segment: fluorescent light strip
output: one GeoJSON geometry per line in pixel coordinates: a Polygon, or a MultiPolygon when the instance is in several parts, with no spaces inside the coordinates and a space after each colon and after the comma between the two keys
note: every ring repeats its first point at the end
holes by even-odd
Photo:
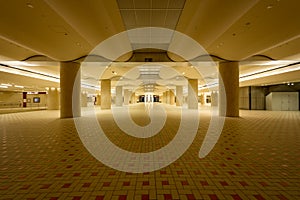
{"type": "Polygon", "coordinates": [[[37,72],[35,72],[28,70],[13,66],[10,66],[3,64],[0,63],[0,71],[14,74],[19,75],[35,78],[49,81],[54,82],[59,82],[59,77],[54,76],[37,72]]]}
{"type": "Polygon", "coordinates": [[[270,70],[266,70],[263,72],[257,73],[251,74],[253,75],[241,76],[240,78],[240,82],[254,79],[261,78],[269,76],[281,74],[294,71],[300,70],[300,66],[297,66],[300,62],[299,62],[286,66],[279,67],[275,69],[270,70]]]}
{"type": "Polygon", "coordinates": [[[1,86],[11,87],[13,85],[10,84],[6,84],[2,83],[1,86]]]}
{"type": "MultiPolygon", "coordinates": [[[[240,79],[246,78],[247,77],[256,75],[261,74],[268,72],[273,71],[280,69],[286,68],[300,64],[300,62],[296,62],[296,63],[289,64],[287,65],[281,66],[274,68],[268,69],[263,71],[257,72],[250,74],[240,76],[240,79]]],[[[290,70],[290,71],[294,71],[299,69],[295,69],[294,70],[290,70]]],[[[283,73],[285,72],[280,72],[283,73]]],[[[277,74],[279,74],[278,72],[277,74]]],[[[274,75],[273,73],[272,75],[274,75]]],[[[250,80],[249,78],[248,80],[250,80]]]]}

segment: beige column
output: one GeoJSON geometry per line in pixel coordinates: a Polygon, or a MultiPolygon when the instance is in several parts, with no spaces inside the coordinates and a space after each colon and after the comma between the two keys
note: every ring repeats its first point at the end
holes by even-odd
{"type": "Polygon", "coordinates": [[[50,110],[59,110],[59,90],[56,88],[49,88],[47,96],[47,109],[50,110]]]}
{"type": "Polygon", "coordinates": [[[189,79],[188,82],[188,100],[187,98],[188,104],[188,109],[198,109],[198,80],[196,79],[189,79]]]}
{"type": "Polygon", "coordinates": [[[105,80],[101,80],[101,109],[111,109],[111,80],[109,79],[103,79],[105,80]]]}
{"type": "Polygon", "coordinates": [[[68,118],[77,117],[81,116],[80,98],[81,88],[81,78],[80,63],[72,62],[61,62],[60,65],[60,89],[61,87],[60,103],[61,107],[60,112],[60,117],[63,118],[68,118]]]}
{"type": "Polygon", "coordinates": [[[162,103],[166,103],[166,98],[167,100],[166,96],[166,92],[163,92],[162,101],[162,103]]]}
{"type": "Polygon", "coordinates": [[[101,105],[101,95],[99,94],[97,94],[96,99],[96,105],[101,105]]]}
{"type": "Polygon", "coordinates": [[[166,91],[166,103],[169,104],[170,104],[170,91],[168,91],[170,90],[166,91]]]}
{"type": "Polygon", "coordinates": [[[212,91],[211,96],[211,106],[218,106],[218,93],[216,91],[212,91]]]}
{"type": "Polygon", "coordinates": [[[182,106],[183,104],[183,86],[176,86],[176,106],[182,106]]]}
{"type": "Polygon", "coordinates": [[[131,103],[134,104],[136,103],[136,96],[134,91],[131,96],[131,103]]]}
{"type": "Polygon", "coordinates": [[[124,105],[129,105],[129,103],[131,95],[131,91],[130,91],[127,89],[125,89],[124,92],[124,105]]]}
{"type": "Polygon", "coordinates": [[[201,105],[204,105],[205,101],[203,92],[202,94],[201,92],[199,99],[201,100],[199,100],[201,105]]]}
{"type": "Polygon", "coordinates": [[[123,89],[122,88],[124,87],[120,86],[116,86],[116,103],[115,101],[117,107],[118,106],[122,106],[123,104],[123,94],[122,96],[123,89]]]}
{"type": "Polygon", "coordinates": [[[82,91],[81,96],[81,107],[87,107],[87,93],[83,93],[82,91]]]}
{"type": "Polygon", "coordinates": [[[220,62],[219,65],[219,69],[220,77],[223,81],[219,80],[219,95],[220,93],[219,102],[219,111],[221,116],[232,117],[238,117],[239,115],[239,63],[237,62],[220,62]],[[222,98],[222,96],[226,96],[226,98],[222,98]]]}
{"type": "Polygon", "coordinates": [[[170,90],[170,104],[173,105],[175,104],[175,97],[174,90],[170,90]]]}

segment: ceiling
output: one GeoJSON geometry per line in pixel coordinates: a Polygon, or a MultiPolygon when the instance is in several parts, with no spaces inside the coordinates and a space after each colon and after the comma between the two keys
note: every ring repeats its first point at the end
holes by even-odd
{"type": "MultiPolygon", "coordinates": [[[[203,79],[207,79],[195,72],[195,68],[175,53],[174,48],[184,53],[189,52],[195,53],[193,57],[203,58],[209,54],[217,67],[217,61],[225,60],[240,61],[240,86],[274,84],[300,81],[300,68],[298,64],[300,60],[300,20],[298,20],[298,11],[300,4],[299,0],[241,0],[237,1],[223,0],[116,0],[109,1],[101,0],[73,1],[69,0],[14,0],[1,3],[2,10],[0,14],[0,84],[24,85],[26,89],[41,89],[45,87],[59,87],[59,61],[78,61],[90,54],[110,60],[109,65],[104,61],[90,62],[90,66],[102,62],[103,75],[115,81],[114,86],[122,80],[124,85],[133,85],[138,83],[127,77],[137,69],[144,78],[141,85],[145,85],[149,73],[159,74],[161,79],[157,88],[167,88],[182,84],[181,76],[199,79],[199,84],[206,85],[203,79]],[[137,50],[146,51],[150,55],[157,52],[148,48],[164,50],[169,60],[160,60],[154,63],[156,67],[153,71],[145,62],[132,62],[132,58],[136,58],[137,50]],[[193,40],[202,47],[203,51],[195,52],[189,43],[179,38],[177,32],[193,40]],[[99,44],[103,44],[113,37],[118,38],[113,45],[106,45],[104,49],[95,51],[99,44]],[[119,56],[111,58],[105,52],[117,52],[119,56]],[[172,70],[179,74],[170,77],[165,75],[172,74],[172,70]],[[159,27],[155,29],[142,29],[146,27],[159,27]],[[163,71],[157,72],[157,66],[164,66],[158,68],[163,71]],[[39,79],[45,76],[47,80],[39,79]]],[[[93,71],[83,71],[83,80],[89,86],[97,84],[100,78],[95,76],[93,71]]],[[[0,86],[0,90],[18,90],[18,88],[5,88],[0,86]]],[[[212,74],[210,80],[216,79],[216,74],[212,74]]],[[[134,80],[141,82],[141,75],[134,80]]],[[[207,62],[207,58],[200,62],[207,62]]]]}

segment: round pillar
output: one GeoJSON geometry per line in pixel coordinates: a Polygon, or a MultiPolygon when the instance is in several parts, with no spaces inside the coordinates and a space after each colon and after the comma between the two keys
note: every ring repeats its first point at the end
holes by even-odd
{"type": "Polygon", "coordinates": [[[230,62],[220,62],[219,64],[219,68],[220,78],[222,78],[222,82],[220,79],[219,84],[220,84],[219,89],[220,96],[219,101],[219,111],[221,116],[232,117],[239,117],[239,63],[234,61],[230,62]],[[226,95],[226,98],[222,98],[223,96],[225,97],[226,95]],[[223,82],[223,86],[222,88],[222,84],[223,82]]]}
{"type": "Polygon", "coordinates": [[[87,107],[88,100],[87,93],[81,93],[81,107],[87,107]]]}
{"type": "Polygon", "coordinates": [[[174,91],[172,90],[170,90],[170,104],[173,105],[175,104],[175,98],[174,91]]]}
{"type": "Polygon", "coordinates": [[[187,98],[188,104],[188,109],[198,109],[198,80],[196,79],[188,79],[188,100],[187,98]]]}
{"type": "Polygon", "coordinates": [[[183,104],[183,86],[176,86],[176,106],[182,106],[183,104]]]}
{"type": "Polygon", "coordinates": [[[101,80],[101,109],[111,109],[111,80],[109,79],[103,79],[105,80],[101,80]]]}
{"type": "Polygon", "coordinates": [[[122,90],[122,86],[116,86],[116,101],[115,102],[116,106],[122,106],[123,104],[123,99],[122,90]]]}
{"type": "Polygon", "coordinates": [[[60,83],[61,93],[60,102],[61,106],[60,115],[61,118],[68,118],[77,117],[81,116],[80,97],[81,89],[81,80],[80,64],[75,62],[61,62],[60,65],[60,83]]]}

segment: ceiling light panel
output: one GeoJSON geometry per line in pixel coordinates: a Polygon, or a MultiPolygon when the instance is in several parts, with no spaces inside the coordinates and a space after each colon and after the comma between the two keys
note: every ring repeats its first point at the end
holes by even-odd
{"type": "Polygon", "coordinates": [[[183,9],[185,2],[185,0],[170,0],[168,6],[169,9],[183,9]]]}
{"type": "Polygon", "coordinates": [[[152,0],[152,8],[155,9],[167,9],[169,4],[168,0],[152,0]]]}
{"type": "Polygon", "coordinates": [[[170,28],[175,30],[180,15],[185,3],[185,0],[117,0],[121,15],[123,19],[126,29],[129,29],[141,27],[161,27],[170,28]],[[135,24],[133,26],[133,20],[135,20],[135,24]]]}

